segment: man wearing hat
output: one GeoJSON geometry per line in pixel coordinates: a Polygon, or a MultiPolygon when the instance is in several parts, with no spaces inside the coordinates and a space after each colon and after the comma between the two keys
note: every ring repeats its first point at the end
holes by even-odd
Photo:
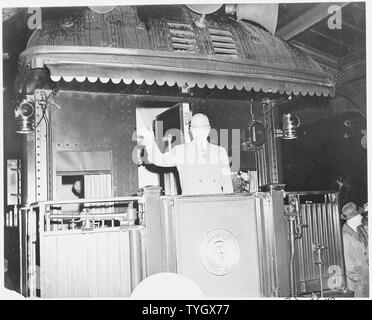
{"type": "Polygon", "coordinates": [[[341,218],[346,220],[342,230],[343,236],[345,263],[348,288],[354,292],[354,297],[369,297],[369,271],[368,250],[368,246],[365,246],[361,238],[357,228],[362,222],[362,209],[358,209],[354,202],[348,202],[343,206],[341,218]]]}
{"type": "Polygon", "coordinates": [[[362,224],[359,226],[358,226],[357,230],[366,248],[367,246],[368,248],[368,205],[367,203],[363,205],[363,211],[362,216],[363,216],[362,220],[362,224]]]}
{"type": "Polygon", "coordinates": [[[190,125],[190,129],[193,139],[191,142],[175,146],[171,151],[164,153],[161,152],[156,144],[153,133],[149,130],[142,130],[137,133],[139,144],[145,145],[148,156],[148,160],[155,165],[163,167],[171,167],[176,166],[179,173],[182,194],[205,194],[228,193],[233,193],[233,189],[229,162],[226,150],[222,147],[209,143],[207,139],[210,132],[210,125],[208,117],[203,114],[197,113],[192,116],[190,125]]]}

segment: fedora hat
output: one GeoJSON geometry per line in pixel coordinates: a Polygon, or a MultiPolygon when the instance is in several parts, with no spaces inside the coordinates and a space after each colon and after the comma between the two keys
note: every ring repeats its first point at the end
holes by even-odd
{"type": "Polygon", "coordinates": [[[356,204],[352,202],[347,202],[342,208],[342,212],[341,217],[343,220],[347,220],[363,212],[363,208],[357,208],[356,204]]]}

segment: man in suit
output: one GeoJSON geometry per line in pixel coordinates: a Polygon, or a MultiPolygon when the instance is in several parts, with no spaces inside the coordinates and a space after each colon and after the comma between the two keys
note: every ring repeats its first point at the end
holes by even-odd
{"type": "Polygon", "coordinates": [[[369,297],[369,269],[368,248],[368,244],[363,242],[363,240],[358,232],[358,226],[360,226],[362,222],[362,216],[361,214],[362,210],[358,210],[354,202],[348,202],[343,206],[341,218],[346,220],[342,230],[343,238],[345,263],[348,288],[352,291],[354,291],[354,297],[369,297]]]}
{"type": "Polygon", "coordinates": [[[207,139],[211,128],[208,117],[206,115],[198,113],[191,118],[190,129],[193,139],[191,142],[175,146],[171,151],[164,153],[161,152],[156,144],[153,133],[149,130],[142,130],[136,134],[139,138],[139,143],[145,146],[147,153],[149,162],[162,167],[171,167],[176,166],[179,173],[182,194],[204,194],[233,193],[233,189],[229,162],[226,150],[222,147],[209,143],[207,139]]]}

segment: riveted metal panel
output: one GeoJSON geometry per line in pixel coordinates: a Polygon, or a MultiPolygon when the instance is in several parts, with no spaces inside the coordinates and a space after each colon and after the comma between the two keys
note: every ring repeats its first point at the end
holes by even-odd
{"type": "Polygon", "coordinates": [[[51,177],[51,167],[52,163],[50,160],[50,132],[49,111],[44,103],[46,98],[51,92],[48,90],[35,90],[35,111],[36,109],[35,118],[36,123],[35,132],[35,149],[36,153],[35,156],[36,178],[36,197],[37,201],[44,201],[50,199],[51,185],[52,182],[51,177]]]}
{"type": "MultiPolygon", "coordinates": [[[[61,106],[60,110],[56,108],[52,108],[52,131],[53,161],[55,164],[57,152],[66,151],[81,151],[86,152],[109,151],[112,155],[112,160],[110,165],[105,164],[105,171],[110,166],[113,179],[113,192],[112,196],[120,196],[136,194],[138,184],[137,179],[137,166],[132,159],[132,152],[135,147],[135,141],[132,141],[132,135],[135,129],[135,98],[117,94],[82,92],[60,91],[53,100],[61,106]]],[[[81,170],[77,170],[81,175],[81,170]]]]}

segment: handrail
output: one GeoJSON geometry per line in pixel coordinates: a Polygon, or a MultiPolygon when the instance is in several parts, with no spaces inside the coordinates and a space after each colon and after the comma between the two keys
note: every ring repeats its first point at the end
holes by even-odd
{"type": "Polygon", "coordinates": [[[331,190],[329,191],[285,191],[285,195],[291,194],[300,195],[315,195],[332,194],[340,192],[336,190],[331,190]]]}
{"type": "MultiPolygon", "coordinates": [[[[97,214],[93,213],[90,213],[89,216],[93,218],[100,219],[110,219],[124,217],[128,214],[125,212],[122,213],[105,213],[107,214],[101,213],[97,214]]],[[[86,214],[51,214],[47,217],[50,219],[65,219],[63,220],[71,219],[75,219],[82,218],[86,217],[86,214]]]]}
{"type": "Polygon", "coordinates": [[[122,197],[100,198],[83,199],[63,200],[54,200],[44,201],[34,202],[28,205],[25,206],[30,207],[40,207],[41,205],[45,206],[46,205],[56,205],[61,204],[59,205],[68,204],[92,203],[113,202],[125,202],[136,201],[140,200],[141,197],[135,196],[131,197],[122,197]]]}
{"type": "Polygon", "coordinates": [[[76,223],[81,224],[81,229],[90,229],[96,222],[103,227],[111,220],[111,227],[115,227],[117,221],[120,226],[129,225],[136,225],[137,218],[140,226],[143,222],[144,204],[141,200],[144,198],[137,196],[132,197],[121,197],[101,198],[83,199],[61,200],[54,200],[35,202],[28,205],[22,208],[23,212],[27,212],[32,210],[36,210],[40,211],[39,221],[39,225],[45,231],[51,231],[51,224],[56,222],[60,223],[58,228],[64,228],[65,224],[69,230],[76,229],[76,223]],[[82,212],[64,212],[63,206],[72,204],[76,205],[83,204],[82,212]],[[124,210],[114,210],[118,207],[123,205],[128,207],[124,210]],[[138,203],[138,208],[133,208],[133,203],[138,203]]]}

